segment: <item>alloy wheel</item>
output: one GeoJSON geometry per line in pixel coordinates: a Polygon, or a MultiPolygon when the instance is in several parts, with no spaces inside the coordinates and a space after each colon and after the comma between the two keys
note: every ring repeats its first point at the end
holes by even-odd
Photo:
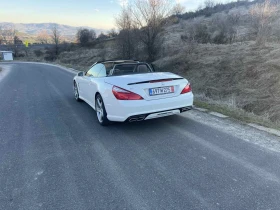
{"type": "Polygon", "coordinates": [[[103,103],[101,98],[99,97],[97,97],[96,100],[96,109],[97,117],[100,123],[102,123],[104,118],[103,103]]]}

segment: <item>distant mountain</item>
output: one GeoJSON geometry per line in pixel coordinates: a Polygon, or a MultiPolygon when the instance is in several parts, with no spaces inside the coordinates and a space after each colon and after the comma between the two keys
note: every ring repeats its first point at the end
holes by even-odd
{"type": "Polygon", "coordinates": [[[89,27],[82,26],[80,27],[71,26],[67,25],[52,23],[16,23],[4,22],[0,22],[0,28],[4,29],[14,29],[21,33],[32,36],[35,36],[40,33],[40,32],[45,30],[49,34],[51,34],[53,28],[56,26],[61,35],[70,39],[75,37],[76,33],[79,28],[86,28],[95,30],[97,34],[99,34],[103,31],[106,32],[106,30],[97,29],[89,27]]]}

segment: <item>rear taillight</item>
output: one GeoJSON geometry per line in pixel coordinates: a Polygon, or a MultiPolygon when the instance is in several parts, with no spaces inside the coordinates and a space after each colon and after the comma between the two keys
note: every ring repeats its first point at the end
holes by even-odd
{"type": "Polygon", "coordinates": [[[188,93],[192,91],[190,83],[189,85],[188,83],[182,91],[181,94],[183,94],[188,93]]]}
{"type": "Polygon", "coordinates": [[[135,93],[128,91],[124,89],[120,88],[116,86],[115,85],[112,89],[112,91],[115,97],[119,100],[142,100],[143,98],[139,95],[135,93]]]}

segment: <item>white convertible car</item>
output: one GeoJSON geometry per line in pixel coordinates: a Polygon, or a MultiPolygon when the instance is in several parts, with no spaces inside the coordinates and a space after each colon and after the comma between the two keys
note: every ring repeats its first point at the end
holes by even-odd
{"type": "Polygon", "coordinates": [[[74,78],[74,94],[77,101],[83,100],[96,110],[98,122],[102,125],[106,125],[111,121],[127,122],[139,121],[168,116],[190,110],[193,105],[193,95],[190,84],[187,79],[172,73],[166,72],[154,72],[152,67],[148,63],[131,60],[118,60],[114,61],[105,61],[96,63],[86,72],[79,72],[74,78]]]}

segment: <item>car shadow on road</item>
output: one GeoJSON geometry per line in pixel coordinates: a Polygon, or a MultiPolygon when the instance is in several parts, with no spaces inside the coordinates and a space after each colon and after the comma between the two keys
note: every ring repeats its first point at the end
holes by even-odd
{"type": "Polygon", "coordinates": [[[129,132],[133,131],[137,133],[139,132],[143,132],[144,129],[146,133],[147,132],[156,130],[159,131],[159,132],[165,130],[165,131],[171,129],[168,125],[169,124],[173,124],[183,125],[187,127],[195,123],[193,120],[186,117],[185,116],[175,115],[159,118],[147,120],[145,120],[137,122],[112,122],[107,126],[101,126],[98,121],[97,119],[95,110],[86,103],[84,102],[79,102],[75,107],[79,109],[79,114],[87,124],[90,124],[101,131],[112,132],[116,131],[129,132]]]}

